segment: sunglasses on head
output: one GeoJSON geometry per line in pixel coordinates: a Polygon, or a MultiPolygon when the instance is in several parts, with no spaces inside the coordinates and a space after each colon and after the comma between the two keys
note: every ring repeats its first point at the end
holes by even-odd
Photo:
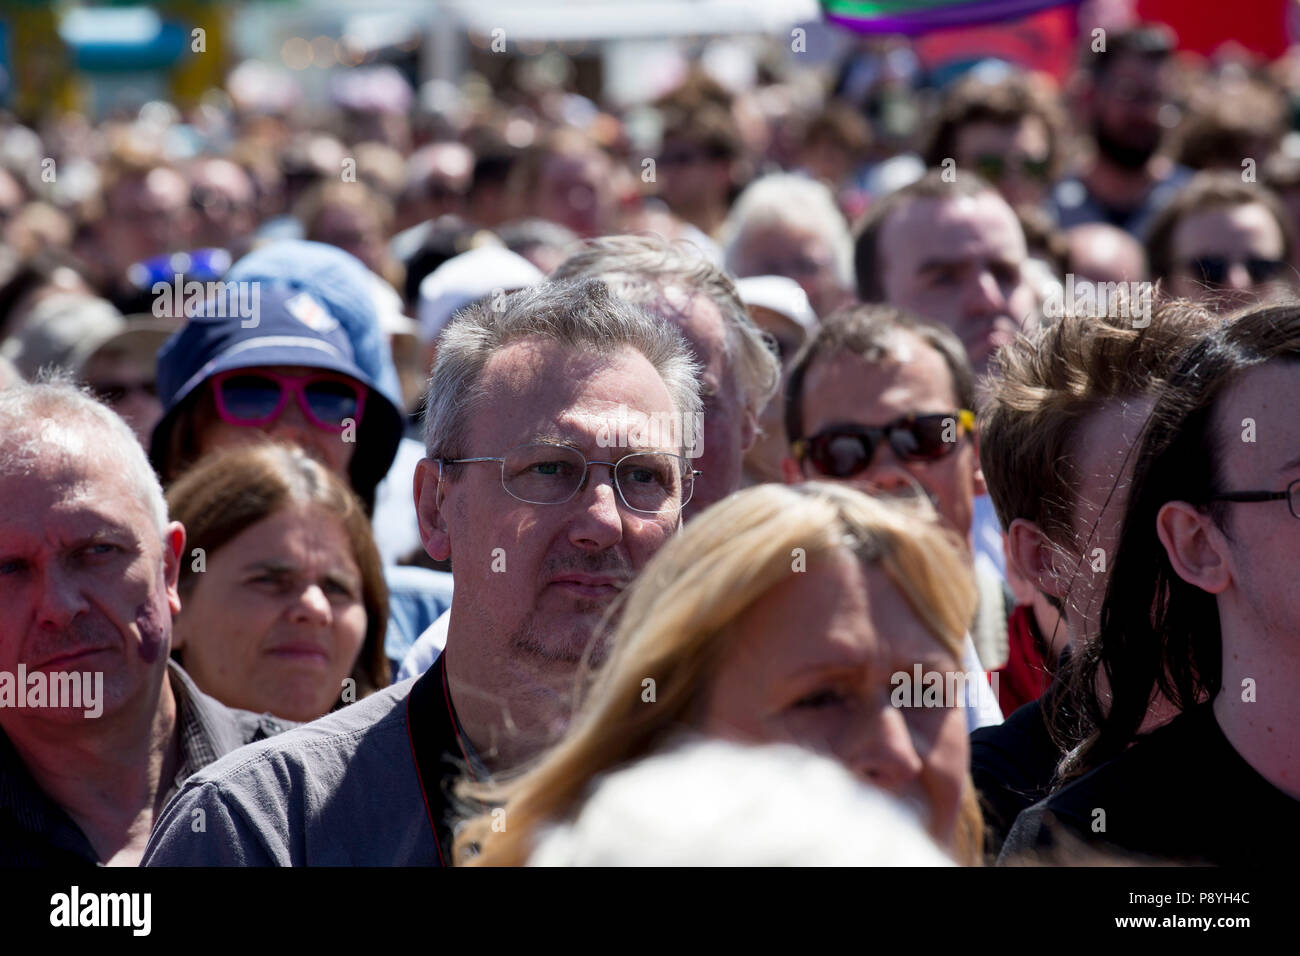
{"type": "Polygon", "coordinates": [[[306,419],[322,430],[339,433],[345,431],[349,419],[355,423],[362,419],[367,389],[361,383],[338,373],[322,372],[299,377],[293,377],[258,369],[241,369],[219,373],[212,380],[217,412],[224,423],[244,427],[262,427],[274,421],[284,412],[290,399],[295,398],[306,419]]]}
{"type": "Polygon", "coordinates": [[[1263,257],[1250,256],[1239,259],[1217,256],[1206,256],[1188,260],[1185,265],[1189,273],[1207,283],[1218,285],[1225,283],[1231,266],[1237,263],[1243,264],[1251,281],[1255,284],[1275,279],[1285,267],[1286,263],[1282,260],[1263,257]]]}
{"type": "Polygon", "coordinates": [[[827,428],[808,438],[796,441],[792,447],[795,458],[800,461],[808,460],[821,475],[833,478],[849,478],[865,470],[870,466],[881,441],[887,440],[895,454],[903,461],[924,462],[941,459],[955,450],[961,436],[974,430],[974,413],[968,409],[955,412],[905,416],[882,426],[838,425],[827,428]]]}

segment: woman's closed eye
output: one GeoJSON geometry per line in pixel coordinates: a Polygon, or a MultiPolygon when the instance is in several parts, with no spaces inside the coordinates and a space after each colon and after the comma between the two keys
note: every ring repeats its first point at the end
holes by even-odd
{"type": "Polygon", "coordinates": [[[845,695],[840,691],[833,688],[822,688],[805,695],[793,703],[792,709],[811,710],[819,710],[841,705],[846,701],[845,695]]]}
{"type": "Polygon", "coordinates": [[[329,578],[322,582],[323,590],[346,599],[356,599],[359,589],[351,584],[339,579],[329,578]]]}

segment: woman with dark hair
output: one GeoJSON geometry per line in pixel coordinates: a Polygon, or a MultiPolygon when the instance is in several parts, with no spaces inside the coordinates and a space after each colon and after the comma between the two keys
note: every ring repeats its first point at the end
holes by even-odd
{"type": "Polygon", "coordinates": [[[389,684],[383,641],[387,620],[387,593],[380,560],[360,501],[341,480],[299,448],[268,443],[214,453],[170,487],[167,498],[171,517],[185,525],[187,540],[178,583],[183,605],[174,627],[174,655],[202,690],[228,705],[299,721],[311,720],[389,684]]]}

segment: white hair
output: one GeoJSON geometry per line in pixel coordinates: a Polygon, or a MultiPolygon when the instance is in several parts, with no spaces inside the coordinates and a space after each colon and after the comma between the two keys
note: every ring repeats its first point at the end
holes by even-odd
{"type": "Polygon", "coordinates": [[[822,237],[831,252],[835,278],[846,288],[852,288],[854,280],[853,261],[853,239],[849,227],[829,188],[817,181],[797,174],[777,173],[756,179],[738,196],[723,226],[724,262],[729,272],[738,275],[741,264],[738,259],[744,239],[752,229],[775,225],[804,229],[822,237]]]}
{"type": "Polygon", "coordinates": [[[66,378],[55,375],[33,383],[21,382],[0,391],[0,475],[29,474],[43,456],[52,452],[92,457],[96,460],[115,459],[137,491],[139,499],[154,522],[160,537],[165,535],[168,522],[167,506],[159,480],[133,431],[121,417],[66,378]]]}
{"type": "Polygon", "coordinates": [[[865,866],[950,866],[955,864],[929,838],[914,812],[888,794],[860,781],[836,761],[790,745],[744,746],[719,740],[688,740],[683,744],[602,777],[572,822],[542,830],[528,864],[532,866],[865,866]]]}

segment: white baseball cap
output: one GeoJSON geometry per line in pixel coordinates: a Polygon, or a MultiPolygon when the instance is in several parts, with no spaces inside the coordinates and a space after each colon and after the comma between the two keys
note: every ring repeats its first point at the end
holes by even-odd
{"type": "Polygon", "coordinates": [[[809,332],[816,327],[818,320],[802,287],[794,280],[784,276],[768,275],[739,279],[735,283],[740,298],[747,308],[754,306],[768,309],[787,318],[809,332]]]}
{"type": "Polygon", "coordinates": [[[418,317],[420,342],[427,344],[435,340],[443,328],[457,311],[488,296],[515,291],[542,282],[545,277],[541,270],[523,257],[500,246],[487,245],[473,249],[449,259],[422,280],[419,287],[418,317]]]}

